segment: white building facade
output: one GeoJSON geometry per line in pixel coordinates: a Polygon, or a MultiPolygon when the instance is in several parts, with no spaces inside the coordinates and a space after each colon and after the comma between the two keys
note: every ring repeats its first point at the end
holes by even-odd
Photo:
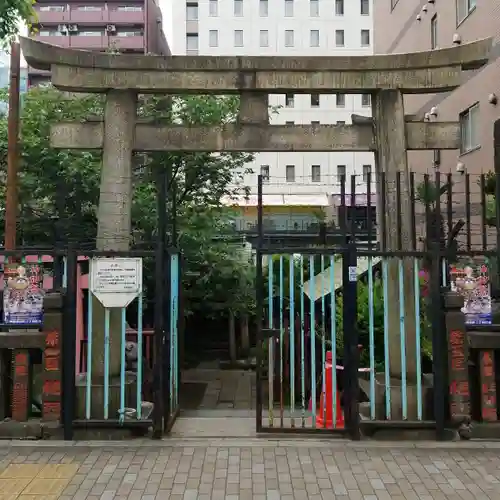
{"type": "MultiPolygon", "coordinates": [[[[294,56],[369,55],[373,53],[373,37],[372,0],[164,0],[165,32],[173,54],[206,55],[294,56]]],[[[366,174],[374,169],[374,154],[349,152],[335,153],[310,152],[306,153],[258,153],[252,166],[254,173],[245,180],[255,194],[257,174],[261,173],[269,178],[264,190],[267,195],[285,195],[289,204],[295,204],[293,197],[310,199],[317,195],[336,195],[340,193],[339,176],[356,174],[357,178],[357,192],[366,194],[366,174]]],[[[370,95],[290,95],[271,95],[270,104],[279,107],[277,113],[271,115],[271,122],[278,124],[322,124],[351,123],[351,113],[369,116],[372,112],[370,95]]]]}

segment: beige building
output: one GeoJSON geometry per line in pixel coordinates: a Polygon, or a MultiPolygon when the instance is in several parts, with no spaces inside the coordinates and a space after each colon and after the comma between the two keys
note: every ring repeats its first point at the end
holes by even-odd
{"type": "Polygon", "coordinates": [[[444,151],[439,154],[432,152],[413,152],[409,154],[409,164],[411,169],[417,172],[432,172],[435,157],[440,163],[440,170],[445,173],[463,170],[471,174],[471,183],[475,192],[477,175],[493,169],[493,122],[500,117],[500,0],[380,0],[374,2],[374,52],[389,54],[422,51],[437,48],[452,47],[454,43],[465,43],[492,36],[494,44],[489,65],[477,71],[470,71],[460,88],[449,94],[408,96],[405,102],[407,114],[414,114],[423,119],[460,121],[462,125],[462,151],[444,151]]]}

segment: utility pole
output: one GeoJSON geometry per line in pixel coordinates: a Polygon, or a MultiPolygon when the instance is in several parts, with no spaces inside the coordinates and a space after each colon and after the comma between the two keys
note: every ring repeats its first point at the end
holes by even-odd
{"type": "Polygon", "coordinates": [[[10,67],[9,101],[8,118],[8,155],[7,178],[5,201],[5,221],[4,244],[6,250],[14,250],[16,246],[16,237],[18,206],[18,149],[20,105],[20,60],[21,54],[19,42],[11,42],[10,67]]]}

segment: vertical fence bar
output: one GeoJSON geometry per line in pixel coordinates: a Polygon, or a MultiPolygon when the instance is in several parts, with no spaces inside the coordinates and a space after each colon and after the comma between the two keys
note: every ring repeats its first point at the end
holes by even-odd
{"type": "MultiPolygon", "coordinates": [[[[325,394],[326,388],[326,349],[325,326],[325,278],[324,273],[325,269],[324,256],[325,255],[321,254],[320,259],[321,285],[321,331],[322,373],[322,393],[325,394]]],[[[326,404],[323,404],[323,414],[322,416],[325,429],[326,427],[326,404]]],[[[326,398],[324,395],[324,399],[326,403],[326,398]]]]}
{"type": "Polygon", "coordinates": [[[280,373],[280,424],[283,429],[284,425],[284,402],[283,395],[284,373],[284,365],[283,361],[284,351],[284,306],[283,302],[284,294],[284,268],[283,255],[279,255],[279,319],[280,335],[279,339],[280,373]]]}
{"type": "Polygon", "coordinates": [[[421,337],[420,314],[420,290],[419,267],[418,259],[414,258],[414,291],[416,327],[416,348],[417,356],[416,360],[417,378],[417,416],[418,420],[422,420],[423,416],[422,415],[423,404],[422,397],[422,377],[421,354],[421,337]]]}
{"type": "Polygon", "coordinates": [[[375,418],[376,399],[375,392],[375,345],[374,322],[374,305],[373,286],[374,288],[373,279],[373,261],[371,255],[368,258],[368,298],[369,320],[369,354],[370,362],[369,360],[370,374],[370,417],[373,421],[375,418]]]}
{"type": "Polygon", "coordinates": [[[311,363],[311,398],[312,420],[312,424],[313,428],[316,428],[316,354],[315,344],[316,336],[315,313],[315,301],[316,297],[315,284],[315,260],[314,255],[309,255],[309,286],[310,308],[310,347],[311,351],[310,355],[311,363]]]}
{"type": "Polygon", "coordinates": [[[472,246],[472,242],[471,238],[472,234],[471,227],[471,209],[470,211],[471,204],[470,181],[470,174],[466,173],[465,176],[465,197],[466,219],[466,245],[467,251],[471,251],[472,246]]]}
{"type": "MultiPolygon", "coordinates": [[[[137,322],[137,343],[138,361],[143,359],[143,294],[142,293],[138,295],[137,322]]],[[[137,417],[139,420],[142,416],[142,388],[143,380],[142,376],[143,372],[142,366],[142,362],[141,360],[141,364],[138,363],[136,376],[137,382],[136,407],[137,417]]]]}
{"type": "Polygon", "coordinates": [[[300,256],[300,330],[300,341],[301,363],[301,386],[302,408],[302,414],[301,425],[303,429],[305,426],[305,418],[306,404],[305,389],[306,391],[305,382],[305,300],[304,277],[304,258],[302,254],[300,256]]]}
{"type": "Polygon", "coordinates": [[[481,242],[482,250],[485,251],[487,250],[487,214],[486,189],[486,185],[485,174],[483,173],[480,177],[481,211],[481,242]]]}
{"type": "Polygon", "coordinates": [[[262,176],[258,174],[257,185],[257,234],[256,257],[256,297],[257,345],[256,382],[257,386],[256,395],[256,432],[262,431],[262,412],[263,406],[262,383],[263,336],[262,332],[264,317],[264,291],[263,256],[262,252],[263,244],[263,187],[262,176]]]}
{"type": "MultiPolygon", "coordinates": [[[[268,395],[269,426],[272,427],[274,422],[273,412],[274,396],[274,336],[271,336],[268,341],[268,389],[269,397],[268,395]]],[[[273,308],[274,290],[273,277],[274,279],[273,256],[269,254],[268,259],[268,321],[269,329],[273,329],[273,317],[274,313],[273,308]]]]}
{"type": "Polygon", "coordinates": [[[416,218],[416,214],[415,210],[416,204],[415,181],[415,176],[414,172],[410,172],[410,207],[411,229],[411,248],[416,251],[417,247],[417,239],[416,218]]]}
{"type": "Polygon", "coordinates": [[[109,416],[109,382],[110,348],[110,309],[106,307],[104,317],[104,419],[107,420],[109,416]]]}
{"type": "MultiPolygon", "coordinates": [[[[119,420],[120,424],[123,424],[125,417],[125,372],[126,358],[125,354],[126,350],[126,306],[121,309],[121,331],[120,354],[120,397],[119,420]]],[[[140,392],[140,387],[137,383],[137,392],[140,392]]]]}
{"type": "Polygon", "coordinates": [[[76,335],[77,291],[78,284],[77,269],[77,253],[70,248],[68,252],[68,261],[67,274],[68,278],[66,292],[64,312],[64,332],[60,332],[60,338],[62,338],[62,373],[63,377],[62,386],[62,402],[63,434],[64,440],[73,440],[73,424],[75,409],[75,376],[76,335]]]}
{"type": "Polygon", "coordinates": [[[366,180],[367,184],[367,221],[368,243],[368,250],[372,250],[373,243],[372,238],[373,240],[373,229],[372,210],[371,187],[372,180],[372,176],[371,172],[368,172],[366,180]]]}
{"type": "Polygon", "coordinates": [[[294,415],[295,413],[295,288],[295,278],[294,274],[295,270],[295,263],[294,256],[290,254],[289,267],[289,297],[290,302],[289,309],[289,331],[290,353],[290,361],[289,365],[290,375],[290,401],[291,423],[291,428],[295,427],[294,415]]]}
{"type": "MultiPolygon", "coordinates": [[[[338,427],[337,426],[337,384],[336,361],[337,357],[336,340],[336,300],[335,277],[335,255],[330,255],[330,305],[331,315],[330,330],[332,358],[332,392],[333,390],[332,399],[332,419],[334,428],[338,427]]],[[[338,411],[342,411],[339,407],[338,411]]]]}
{"type": "Polygon", "coordinates": [[[404,280],[404,271],[403,260],[401,257],[398,261],[398,273],[399,295],[400,328],[400,342],[401,364],[401,376],[402,414],[403,420],[407,420],[407,382],[406,359],[406,341],[405,318],[404,280]]]}
{"type": "MultiPolygon", "coordinates": [[[[87,325],[87,342],[86,363],[87,367],[86,382],[86,419],[90,421],[91,415],[91,404],[92,382],[92,365],[93,331],[92,327],[93,311],[93,303],[91,290],[89,285],[88,290],[87,325]]],[[[89,265],[93,265],[91,261],[89,265]]]]}
{"type": "Polygon", "coordinates": [[[178,347],[178,317],[179,313],[178,306],[179,282],[179,255],[176,253],[172,253],[170,259],[171,278],[170,295],[170,332],[171,342],[173,346],[172,351],[173,355],[171,361],[171,369],[173,384],[173,393],[172,408],[176,411],[178,410],[179,402],[179,384],[178,347]]]}
{"type": "MultiPolygon", "coordinates": [[[[381,261],[382,271],[383,300],[384,308],[384,367],[385,401],[385,415],[387,419],[391,420],[391,395],[390,372],[389,328],[389,320],[388,309],[389,305],[388,292],[388,263],[387,258],[384,254],[381,261]]],[[[381,247],[384,252],[387,248],[387,225],[385,216],[382,212],[379,216],[379,220],[381,220],[381,247]]],[[[380,207],[386,207],[386,191],[385,172],[380,172],[380,207]]]]}

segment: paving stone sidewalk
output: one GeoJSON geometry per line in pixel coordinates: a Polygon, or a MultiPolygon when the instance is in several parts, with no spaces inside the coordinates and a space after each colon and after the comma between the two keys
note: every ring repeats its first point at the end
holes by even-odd
{"type": "Polygon", "coordinates": [[[500,499],[500,446],[463,446],[459,443],[442,447],[435,443],[415,446],[409,443],[380,444],[316,441],[267,441],[255,439],[236,441],[164,441],[160,443],[142,442],[133,444],[113,443],[74,444],[69,446],[25,443],[0,443],[0,500],[71,500],[151,500],[156,499],[213,500],[275,500],[310,499],[367,500],[500,499]]]}

